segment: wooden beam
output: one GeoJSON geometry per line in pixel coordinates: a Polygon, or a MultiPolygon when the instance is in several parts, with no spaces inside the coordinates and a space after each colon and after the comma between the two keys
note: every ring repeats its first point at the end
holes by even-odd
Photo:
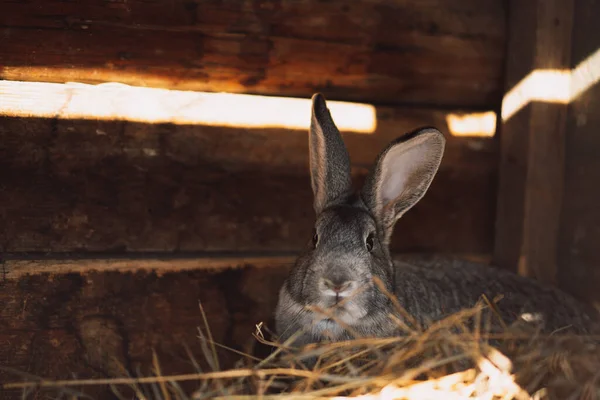
{"type": "MultiPolygon", "coordinates": [[[[176,273],[184,271],[205,270],[215,272],[245,268],[282,268],[286,270],[296,261],[297,254],[270,255],[266,254],[246,254],[241,253],[228,255],[181,255],[177,257],[166,255],[145,256],[141,255],[126,258],[110,257],[104,254],[100,254],[93,257],[79,257],[72,255],[57,259],[58,254],[50,255],[45,258],[30,257],[25,258],[13,255],[4,255],[4,259],[0,265],[0,281],[12,281],[42,274],[56,275],[73,274],[86,274],[116,272],[124,273],[145,271],[152,272],[160,276],[171,273],[176,273]]],[[[392,255],[395,260],[407,262],[421,262],[435,260],[447,260],[443,255],[431,254],[413,254],[405,253],[392,255]]],[[[455,257],[476,262],[489,263],[489,255],[483,254],[456,254],[455,257]]]]}
{"type": "Polygon", "coordinates": [[[15,259],[5,260],[0,266],[0,279],[9,280],[17,280],[27,276],[41,274],[66,274],[75,273],[79,274],[100,273],[113,271],[120,272],[152,271],[159,275],[176,272],[198,270],[206,270],[213,271],[234,269],[251,266],[255,268],[274,267],[287,267],[293,263],[296,257],[292,255],[282,256],[261,256],[240,254],[231,256],[178,257],[146,258],[109,258],[98,256],[98,258],[68,259],[35,259],[21,260],[15,259]]]}
{"type": "Polygon", "coordinates": [[[600,33],[597,16],[600,15],[600,5],[599,1],[579,0],[575,3],[572,53],[572,66],[578,70],[576,85],[584,90],[574,98],[569,106],[565,155],[565,188],[561,216],[561,230],[559,238],[559,265],[558,274],[560,287],[600,307],[600,252],[598,246],[600,242],[600,164],[600,112],[600,87],[598,70],[600,72],[600,33]]]}
{"type": "MultiPolygon", "coordinates": [[[[172,271],[163,275],[141,271],[126,274],[107,270],[89,272],[82,276],[76,273],[64,274],[22,275],[17,279],[0,281],[0,365],[46,379],[69,379],[73,376],[95,378],[125,374],[115,372],[109,356],[116,356],[132,374],[141,371],[146,377],[153,371],[153,352],[157,354],[163,375],[190,373],[192,366],[185,346],[189,348],[203,368],[207,368],[201,342],[198,338],[198,326],[205,330],[198,304],[202,303],[213,338],[216,342],[253,355],[258,343],[252,335],[258,323],[263,322],[270,330],[274,327],[272,319],[280,288],[288,272],[288,264],[278,268],[262,268],[251,265],[246,268],[222,270],[172,271]]],[[[218,353],[223,368],[233,367],[233,363],[239,360],[239,355],[219,348],[218,353]]],[[[87,392],[92,398],[110,398],[110,387],[78,388],[94,392],[87,392]]],[[[0,368],[0,383],[22,381],[24,377],[12,373],[6,368],[0,368]]],[[[2,399],[22,399],[22,392],[2,391],[2,399]]],[[[407,261],[419,261],[419,255],[400,258],[407,261]]]]}
{"type": "MultiPolygon", "coordinates": [[[[190,353],[204,370],[209,368],[203,355],[202,342],[198,337],[198,328],[206,330],[199,307],[200,302],[206,315],[213,338],[217,343],[252,354],[257,342],[252,335],[258,323],[262,322],[273,329],[271,317],[276,304],[278,292],[287,272],[285,268],[249,268],[224,271],[186,271],[159,276],[141,271],[137,273],[97,272],[81,276],[77,274],[25,276],[18,280],[2,282],[0,295],[0,383],[23,381],[23,376],[12,372],[8,368],[45,379],[68,379],[74,377],[100,378],[109,375],[124,376],[125,372],[114,367],[114,356],[133,375],[140,372],[145,376],[152,374],[153,352],[157,355],[163,375],[193,372],[190,353]]],[[[218,354],[222,368],[231,368],[240,355],[218,348],[218,354]]],[[[112,398],[110,387],[80,388],[92,398],[112,398]]],[[[0,396],[4,400],[23,398],[21,391],[2,390],[0,396]]]]}
{"type": "MultiPolygon", "coordinates": [[[[532,102],[520,109],[517,105],[505,103],[511,97],[506,95],[503,109],[519,109],[516,114],[504,113],[501,129],[501,156],[494,261],[497,265],[549,283],[556,283],[558,242],[561,205],[563,195],[565,130],[567,106],[551,99],[532,102]]],[[[573,20],[573,0],[546,0],[526,1],[515,0],[510,2],[506,83],[508,93],[529,77],[533,71],[570,70],[571,35],[573,20]]],[[[546,87],[556,87],[560,84],[549,79],[541,84],[546,87]]]]}
{"type": "MultiPolygon", "coordinates": [[[[304,247],[309,239],[314,219],[308,167],[307,132],[298,130],[225,128],[196,125],[182,126],[114,121],[3,118],[0,127],[0,251],[12,252],[294,252],[304,247]]],[[[353,161],[356,183],[360,183],[379,151],[396,137],[421,125],[436,125],[448,135],[448,145],[441,169],[425,198],[398,223],[393,244],[394,250],[419,252],[490,253],[492,244],[497,144],[489,138],[466,138],[449,134],[445,111],[377,107],[377,130],[372,134],[343,133],[353,161]]]]}
{"type": "Polygon", "coordinates": [[[93,83],[113,81],[140,86],[308,97],[317,90],[342,100],[383,103],[415,103],[490,108],[499,105],[505,31],[503,2],[492,0],[472,0],[450,3],[440,0],[424,2],[359,0],[351,3],[341,0],[324,2],[313,0],[281,4],[249,1],[225,2],[175,0],[151,2],[134,0],[121,4],[88,0],[68,3],[56,0],[23,2],[3,2],[0,6],[0,79],[61,82],[70,81],[93,83]]]}

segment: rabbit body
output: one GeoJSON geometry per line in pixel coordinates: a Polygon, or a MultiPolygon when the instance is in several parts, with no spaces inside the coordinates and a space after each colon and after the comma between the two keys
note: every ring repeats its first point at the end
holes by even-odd
{"type": "Polygon", "coordinates": [[[418,265],[401,262],[396,262],[396,271],[395,295],[409,314],[414,315],[421,324],[428,324],[426,319],[435,321],[468,307],[473,307],[483,294],[490,300],[502,296],[495,305],[500,317],[508,324],[518,321],[537,323],[548,333],[568,328],[579,333],[588,333],[596,328],[598,321],[598,316],[595,310],[556,288],[544,285],[537,281],[523,277],[508,271],[498,269],[491,266],[460,260],[446,260],[441,264],[430,264],[418,265]]]}
{"type": "Polygon", "coordinates": [[[557,289],[518,275],[489,266],[461,260],[451,259],[418,262],[392,261],[389,250],[389,242],[396,221],[424,196],[440,164],[445,144],[444,136],[434,128],[424,128],[400,137],[381,152],[362,190],[355,194],[351,188],[349,155],[321,94],[314,97],[309,138],[311,181],[314,196],[314,207],[317,215],[314,236],[307,249],[297,260],[280,291],[275,317],[277,333],[284,342],[294,335],[296,345],[325,340],[346,340],[358,335],[381,337],[402,334],[398,320],[411,324],[390,298],[394,296],[400,306],[423,327],[461,310],[473,307],[484,295],[490,300],[502,295],[496,306],[499,316],[508,324],[516,322],[535,323],[548,333],[565,327],[581,333],[596,331],[600,317],[596,310],[557,289]],[[383,288],[376,285],[373,278],[380,280],[383,288]]]}

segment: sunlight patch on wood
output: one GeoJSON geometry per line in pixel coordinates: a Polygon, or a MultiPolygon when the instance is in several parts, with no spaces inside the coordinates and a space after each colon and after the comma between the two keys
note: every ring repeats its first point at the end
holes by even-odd
{"type": "Polygon", "coordinates": [[[454,136],[463,137],[463,136],[480,137],[493,137],[496,129],[496,113],[492,111],[479,113],[467,113],[461,114],[455,113],[451,113],[446,116],[446,121],[448,125],[449,132],[454,136]]]}
{"type": "Polygon", "coordinates": [[[562,104],[568,104],[578,98],[581,94],[600,81],[600,48],[570,71],[566,69],[559,70],[545,69],[534,70],[510,90],[504,97],[502,107],[502,120],[506,121],[528,104],[535,101],[562,104]]]}
{"type": "Polygon", "coordinates": [[[535,101],[551,103],[568,104],[570,100],[570,72],[566,70],[535,70],[528,75],[514,87],[504,96],[502,108],[502,119],[506,121],[529,103],[535,101]]]}
{"type": "MultiPolygon", "coordinates": [[[[150,123],[170,123],[177,124],[251,128],[277,128],[305,130],[309,128],[311,100],[305,99],[224,93],[214,93],[135,87],[117,83],[107,83],[96,85],[76,83],[56,83],[9,81],[0,81],[0,115],[24,117],[45,117],[49,118],[123,120],[150,123]]],[[[377,124],[375,107],[365,104],[334,101],[328,101],[328,106],[340,131],[369,134],[374,132],[377,124]]]]}

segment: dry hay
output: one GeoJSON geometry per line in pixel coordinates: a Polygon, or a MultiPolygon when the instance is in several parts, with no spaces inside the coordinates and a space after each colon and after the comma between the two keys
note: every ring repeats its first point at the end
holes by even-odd
{"type": "Polygon", "coordinates": [[[235,351],[213,342],[207,326],[199,331],[205,360],[213,371],[202,371],[192,355],[196,371],[187,375],[161,376],[159,361],[154,359],[155,377],[54,381],[37,380],[4,384],[4,388],[29,390],[43,388],[60,389],[71,398],[78,398],[78,390],[87,385],[110,385],[118,398],[197,400],[212,398],[243,399],[315,399],[355,397],[363,399],[518,399],[600,399],[600,338],[555,332],[547,336],[528,324],[505,325],[500,333],[492,334],[490,316],[490,303],[483,302],[475,307],[450,316],[423,329],[406,314],[404,321],[396,319],[406,335],[392,338],[358,338],[353,341],[312,344],[299,349],[267,340],[267,330],[262,324],[258,324],[255,336],[258,341],[273,347],[273,352],[263,360],[243,354],[235,369],[219,370],[217,353],[224,350],[235,351]],[[185,394],[179,383],[185,381],[197,382],[197,390],[185,394]],[[135,396],[122,394],[129,389],[135,396]]]}

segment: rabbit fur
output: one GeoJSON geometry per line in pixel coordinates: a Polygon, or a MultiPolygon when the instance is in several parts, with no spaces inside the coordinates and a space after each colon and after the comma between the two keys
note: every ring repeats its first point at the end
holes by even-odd
{"type": "Polygon", "coordinates": [[[428,189],[441,162],[446,139],[438,129],[429,127],[418,129],[393,141],[380,154],[361,191],[357,194],[351,188],[350,159],[342,138],[330,114],[324,96],[318,93],[312,96],[312,111],[309,137],[310,171],[316,217],[314,236],[307,249],[297,260],[280,290],[275,316],[276,331],[281,341],[287,341],[293,334],[297,345],[329,340],[346,340],[357,336],[383,337],[401,334],[398,323],[390,317],[390,313],[408,323],[388,296],[374,282],[373,278],[379,278],[387,291],[395,296],[401,306],[424,327],[464,308],[472,308],[484,294],[491,300],[498,295],[504,296],[497,304],[497,310],[505,322],[529,322],[539,324],[546,333],[567,327],[583,334],[597,327],[599,316],[595,309],[556,289],[507,271],[485,265],[458,260],[424,263],[392,261],[388,245],[396,221],[422,198],[428,189]]]}

